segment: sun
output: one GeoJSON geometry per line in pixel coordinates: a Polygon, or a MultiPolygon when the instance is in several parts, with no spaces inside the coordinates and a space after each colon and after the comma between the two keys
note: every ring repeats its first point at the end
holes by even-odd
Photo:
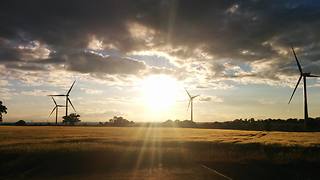
{"type": "Polygon", "coordinates": [[[179,86],[179,82],[175,79],[169,76],[165,75],[154,75],[146,77],[142,82],[142,86],[141,84],[143,95],[143,100],[145,105],[150,109],[154,111],[160,111],[169,110],[176,102],[178,94],[178,92],[181,87],[179,86]]]}

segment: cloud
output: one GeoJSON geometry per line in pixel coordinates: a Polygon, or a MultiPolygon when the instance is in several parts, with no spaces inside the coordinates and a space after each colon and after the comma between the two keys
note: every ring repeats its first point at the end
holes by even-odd
{"type": "Polygon", "coordinates": [[[303,60],[304,68],[318,74],[320,70],[320,44],[316,42],[320,41],[320,23],[318,19],[320,3],[311,1],[294,1],[286,0],[275,3],[267,1],[203,1],[199,2],[191,1],[150,0],[126,1],[97,1],[93,3],[85,0],[57,1],[46,2],[38,0],[33,0],[26,2],[12,0],[1,2],[0,15],[2,24],[0,30],[0,64],[4,65],[7,69],[31,72],[36,71],[52,71],[63,70],[89,75],[94,78],[104,77],[108,75],[125,77],[124,75],[143,76],[155,73],[163,73],[170,74],[178,79],[184,80],[201,78],[202,82],[209,83],[213,81],[223,82],[229,80],[241,83],[267,83],[271,85],[277,85],[295,75],[295,65],[289,50],[290,43],[297,47],[299,57],[303,60]],[[129,56],[141,52],[156,52],[166,57],[174,67],[150,67],[142,61],[136,61],[129,56]],[[236,69],[231,69],[230,64],[236,69]]]}
{"type": "Polygon", "coordinates": [[[10,63],[6,64],[6,66],[4,67],[11,69],[16,69],[26,71],[42,71],[47,70],[49,69],[45,66],[35,63],[25,63],[21,62],[23,63],[10,63]]]}
{"type": "Polygon", "coordinates": [[[57,94],[57,92],[53,91],[44,90],[36,89],[35,90],[29,91],[21,91],[20,94],[30,96],[46,96],[50,94],[57,94]]]}
{"type": "Polygon", "coordinates": [[[0,87],[6,86],[10,84],[9,83],[7,80],[4,80],[0,79],[0,87]]]}
{"type": "Polygon", "coordinates": [[[14,88],[13,90],[12,86],[11,88],[12,84],[10,84],[8,80],[6,80],[0,79],[0,96],[1,94],[0,101],[1,99],[6,100],[8,100],[12,98],[12,96],[16,95],[17,94],[15,90],[14,88]]]}
{"type": "Polygon", "coordinates": [[[15,92],[12,92],[12,89],[1,87],[0,88],[1,99],[8,100],[12,98],[12,96],[16,94],[15,92]]]}
{"type": "Polygon", "coordinates": [[[81,90],[85,92],[87,94],[93,94],[91,95],[96,94],[101,94],[104,92],[101,90],[86,88],[81,88],[81,90]]]}
{"type": "Polygon", "coordinates": [[[220,103],[224,101],[223,100],[221,97],[215,96],[206,96],[202,95],[199,97],[199,101],[207,102],[211,101],[212,102],[220,103]]]}
{"type": "Polygon", "coordinates": [[[146,67],[144,63],[142,62],[136,61],[131,59],[125,58],[111,57],[113,56],[103,57],[95,54],[89,53],[80,53],[78,54],[64,55],[60,58],[62,58],[66,61],[65,65],[67,70],[80,72],[83,73],[93,73],[116,74],[139,74],[139,71],[143,71],[146,67]]]}
{"type": "Polygon", "coordinates": [[[226,14],[227,13],[233,14],[236,13],[237,9],[238,11],[239,5],[238,4],[234,4],[226,10],[226,14]]]}
{"type": "Polygon", "coordinates": [[[261,98],[263,99],[258,99],[258,103],[264,105],[272,105],[276,104],[276,101],[268,99],[261,98]]]}

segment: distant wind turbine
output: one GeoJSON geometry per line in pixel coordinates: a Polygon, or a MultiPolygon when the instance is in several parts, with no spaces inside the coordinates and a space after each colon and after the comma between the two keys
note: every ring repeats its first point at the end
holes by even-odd
{"type": "Polygon", "coordinates": [[[71,86],[67,93],[68,94],[53,95],[47,95],[52,97],[55,96],[62,96],[66,97],[66,106],[65,104],[66,110],[66,116],[68,116],[68,103],[70,103],[70,104],[75,112],[76,112],[76,111],[69,97],[69,95],[76,81],[74,81],[71,86]]]}
{"type": "Polygon", "coordinates": [[[54,111],[56,111],[56,115],[55,119],[56,121],[55,122],[57,125],[58,111],[59,107],[66,107],[62,105],[58,105],[53,97],[52,96],[53,103],[54,101],[55,106],[49,116],[50,117],[54,111]]]}
{"type": "Polygon", "coordinates": [[[187,108],[187,112],[190,106],[191,104],[191,115],[190,113],[191,117],[191,121],[193,122],[193,102],[194,98],[198,97],[200,95],[192,96],[191,96],[189,92],[185,89],[185,90],[189,97],[188,109],[187,108]]]}
{"type": "Polygon", "coordinates": [[[306,79],[308,77],[320,77],[320,76],[316,75],[314,75],[310,73],[303,72],[302,68],[297,57],[293,47],[291,48],[295,58],[298,68],[300,72],[300,76],[292,94],[288,103],[289,105],[291,101],[299,84],[300,84],[301,79],[303,78],[304,102],[304,121],[306,127],[307,123],[307,122],[309,118],[308,115],[308,111],[307,96],[306,79]]]}

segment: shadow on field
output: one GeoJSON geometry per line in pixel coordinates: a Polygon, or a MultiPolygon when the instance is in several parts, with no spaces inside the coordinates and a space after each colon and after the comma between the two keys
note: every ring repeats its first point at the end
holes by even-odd
{"type": "Polygon", "coordinates": [[[109,176],[114,178],[122,176],[122,179],[154,179],[152,175],[161,172],[161,176],[155,179],[188,179],[194,174],[194,179],[220,179],[213,173],[204,169],[201,170],[201,165],[204,165],[228,176],[235,179],[319,179],[319,175],[315,173],[320,167],[319,155],[320,153],[319,148],[285,147],[274,145],[267,146],[258,144],[231,144],[200,142],[176,143],[178,142],[156,142],[148,143],[138,142],[127,144],[115,145],[115,143],[106,143],[97,147],[95,143],[89,143],[85,142],[80,145],[87,148],[83,149],[72,149],[74,144],[63,143],[63,148],[57,149],[52,148],[59,145],[57,143],[42,145],[47,148],[40,150],[8,150],[0,149],[1,153],[0,161],[1,177],[7,179],[27,178],[31,179],[58,178],[68,179],[67,177],[73,178],[78,177],[88,177],[85,179],[96,179],[98,174],[103,174],[103,178],[109,176]],[[149,170],[150,176],[145,175],[145,169],[149,170]],[[154,143],[161,143],[161,146],[155,146],[154,143]],[[213,176],[209,176],[210,172],[213,176]]]}
{"type": "Polygon", "coordinates": [[[277,164],[265,162],[259,162],[254,161],[250,162],[220,162],[201,162],[206,166],[230,177],[236,179],[257,179],[261,180],[280,179],[319,179],[320,176],[317,173],[320,167],[320,163],[300,162],[294,162],[281,164],[277,164]]]}
{"type": "MultiPolygon", "coordinates": [[[[161,152],[153,148],[151,149],[146,147],[139,150],[132,147],[130,148],[122,146],[117,149],[113,147],[112,150],[105,149],[93,151],[88,150],[72,151],[67,151],[63,150],[59,151],[39,152],[2,152],[0,159],[1,177],[7,179],[27,178],[34,179],[73,177],[87,177],[91,175],[100,174],[115,176],[123,175],[125,179],[134,179],[134,173],[146,169],[160,169],[164,168],[168,169],[177,167],[182,168],[191,166],[191,162],[182,157],[179,153],[168,150],[161,152]]],[[[137,176],[141,176],[139,173],[137,176]]]]}

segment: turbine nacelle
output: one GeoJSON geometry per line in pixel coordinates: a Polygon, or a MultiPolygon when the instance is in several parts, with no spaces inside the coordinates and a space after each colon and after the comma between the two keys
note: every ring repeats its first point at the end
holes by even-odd
{"type": "Polygon", "coordinates": [[[309,73],[302,73],[301,76],[310,77],[320,77],[320,76],[309,73]]]}

